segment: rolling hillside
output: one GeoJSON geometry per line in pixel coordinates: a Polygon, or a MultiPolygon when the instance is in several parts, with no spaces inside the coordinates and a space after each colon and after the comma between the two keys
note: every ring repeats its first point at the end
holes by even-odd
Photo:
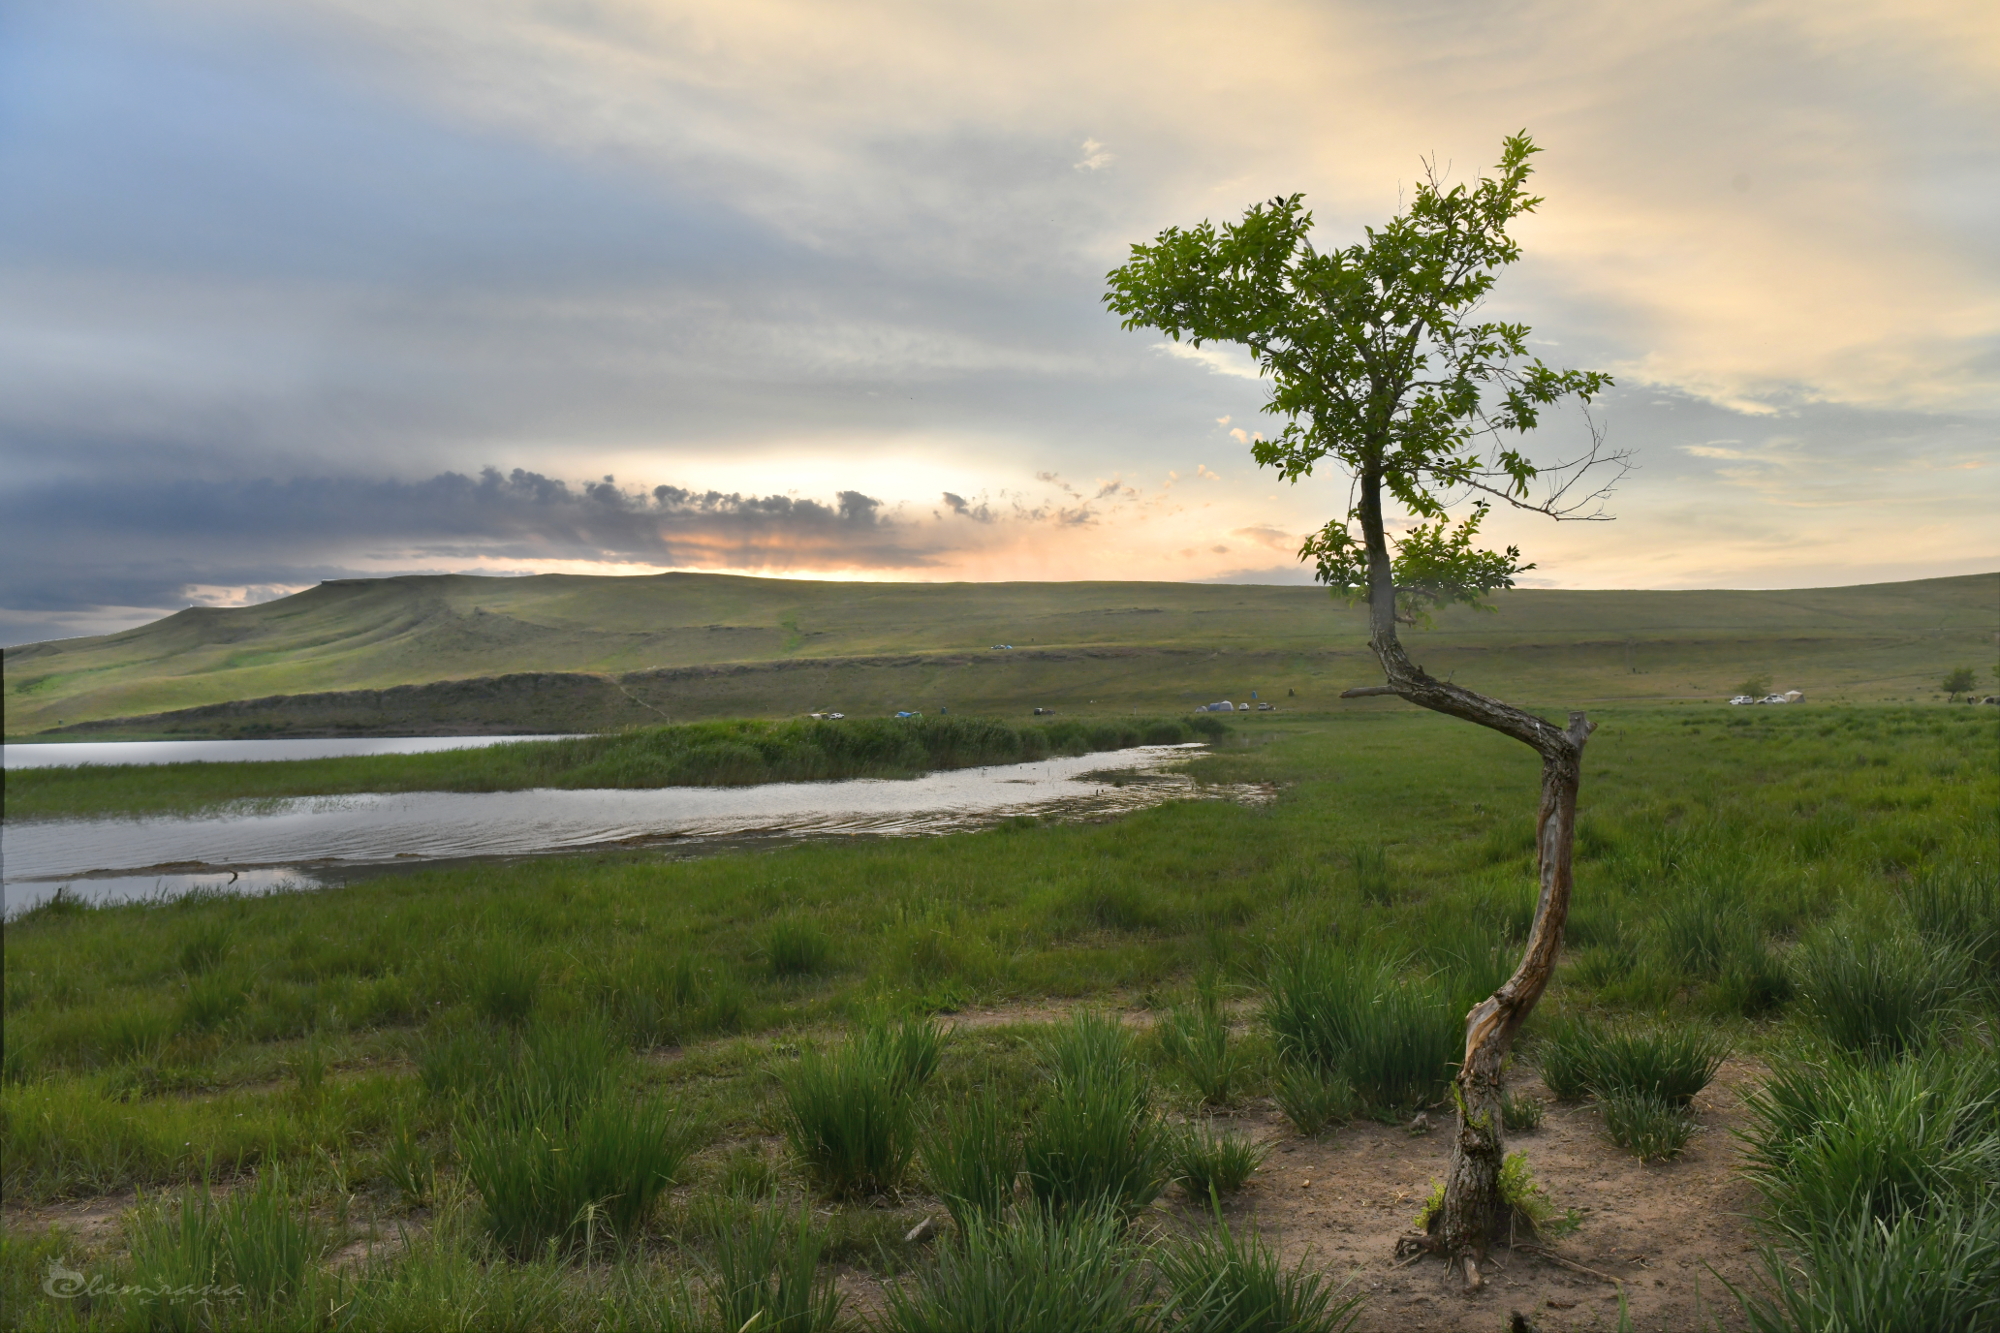
{"type": "MultiPolygon", "coordinates": [[[[253,734],[268,732],[563,730],[674,718],[951,706],[961,711],[1164,709],[1251,690],[1314,708],[1373,676],[1361,614],[1313,588],[1123,582],[960,584],[835,583],[675,573],[648,578],[447,576],[335,581],[255,608],[188,610],[122,633],[8,648],[4,668],[7,734],[253,734]]],[[[1541,705],[1715,698],[1752,671],[1819,698],[1925,698],[1947,666],[1990,663],[2000,622],[2000,573],[1905,583],[1815,590],[1650,592],[1514,590],[1492,615],[1453,610],[1410,644],[1430,670],[1541,705]]]]}

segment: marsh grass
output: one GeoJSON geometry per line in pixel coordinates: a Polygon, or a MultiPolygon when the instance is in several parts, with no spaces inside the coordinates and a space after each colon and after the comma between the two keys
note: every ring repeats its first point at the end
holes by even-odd
{"type": "Polygon", "coordinates": [[[957,1242],[940,1246],[931,1265],[920,1271],[914,1284],[889,1286],[883,1327],[895,1333],[959,1333],[972,1329],[1018,1329],[1049,1333],[1153,1333],[1157,1326],[1151,1302],[1155,1283],[1145,1259],[1149,1256],[1114,1209],[1082,1208],[1062,1213],[1024,1207],[1003,1218],[974,1217],[957,1242]]]}
{"type": "Polygon", "coordinates": [[[1234,1102],[1250,1072],[1251,1063],[1241,1041],[1234,1036],[1218,990],[1211,984],[1200,989],[1192,1002],[1173,1006],[1162,1017],[1154,1033],[1163,1060],[1193,1088],[1205,1106],[1224,1107],[1234,1102]]]}
{"type": "Polygon", "coordinates": [[[1282,1058],[1343,1073],[1366,1104],[1383,1108],[1432,1104],[1442,1097],[1463,1046],[1463,1007],[1454,1007],[1450,993],[1437,978],[1408,976],[1404,969],[1365,954],[1316,941],[1281,955],[1271,966],[1263,1016],[1282,1058]]]}
{"type": "Polygon", "coordinates": [[[708,1034],[732,1031],[740,1026],[748,1003],[744,987],[731,969],[701,965],[691,952],[661,950],[640,954],[594,975],[588,988],[597,1006],[630,1044],[640,1048],[665,1046],[708,1034]]]}
{"type": "Polygon", "coordinates": [[[508,1252],[526,1257],[548,1248],[592,1250],[604,1243],[637,1239],[664,1191],[677,1180],[697,1141],[695,1130],[658,1099],[631,1101],[606,1097],[565,1118],[552,1114],[480,1124],[461,1136],[460,1152],[467,1180],[482,1200],[487,1231],[508,1252]]]}
{"type": "Polygon", "coordinates": [[[1971,860],[1927,867],[1904,886],[1902,896],[1910,918],[1920,934],[1935,949],[1956,951],[1970,961],[1991,987],[2000,976],[2000,872],[1971,860]]]}
{"type": "Polygon", "coordinates": [[[1172,1149],[1168,1129],[1153,1107],[1145,1071],[1137,1058],[1131,1034],[1113,1019],[1091,1011],[1080,1011],[1068,1021],[1054,1026],[1042,1042],[1041,1054],[1050,1079],[1040,1106],[1025,1134],[1022,1166],[1029,1193],[1041,1207],[1057,1212],[1102,1208],[1129,1213],[1149,1205],[1165,1187],[1172,1149]]]}
{"type": "Polygon", "coordinates": [[[383,1175],[406,1208],[423,1207],[431,1202],[436,1183],[436,1160],[407,1115],[398,1117],[383,1146],[381,1157],[383,1175]]]}
{"type": "Polygon", "coordinates": [[[1545,1117],[1546,1107],[1539,1098],[1510,1092],[1503,1094],[1501,1101],[1503,1128],[1509,1132],[1530,1132],[1538,1129],[1545,1117]]]}
{"type": "Polygon", "coordinates": [[[994,1220],[1003,1214],[1014,1198],[1022,1162],[1022,1150],[1016,1127],[1019,1122],[1018,1110],[987,1089],[962,1102],[946,1104],[933,1121],[919,1148],[925,1174],[933,1190],[943,1202],[962,1233],[977,1219],[994,1220]]]}
{"type": "Polygon", "coordinates": [[[827,1245],[826,1231],[814,1223],[809,1209],[792,1216],[770,1206],[739,1209],[713,1234],[711,1268],[705,1285],[714,1326],[734,1330],[770,1330],[774,1333],[826,1333],[838,1326],[842,1300],[830,1273],[821,1272],[820,1262],[827,1245]]]}
{"type": "Polygon", "coordinates": [[[1174,1333],[1342,1333],[1359,1319],[1363,1295],[1348,1295],[1308,1261],[1286,1269],[1270,1246],[1254,1233],[1238,1238],[1217,1212],[1212,1225],[1190,1239],[1162,1245],[1153,1259],[1167,1292],[1161,1324],[1174,1333]]]}
{"type": "Polygon", "coordinates": [[[260,1173],[255,1183],[217,1201],[206,1187],[186,1190],[174,1201],[157,1201],[139,1208],[130,1233],[132,1286],[143,1290],[124,1298],[135,1315],[156,1326],[191,1329],[205,1324],[208,1308],[241,1300],[260,1310],[269,1310],[300,1290],[311,1265],[325,1252],[330,1237],[294,1198],[282,1168],[274,1166],[260,1173]]]}
{"type": "MultiPolygon", "coordinates": [[[[6,922],[4,1160],[9,1201],[158,1190],[330,1162],[358,1187],[409,1125],[438,1158],[429,1217],[408,1247],[240,1325],[307,1326],[328,1310],[352,1328],[430,1327],[446,1309],[509,1328],[722,1326],[711,1309],[684,1318],[660,1265],[579,1239],[519,1260],[494,1245],[454,1150],[502,1104],[589,1105],[598,1081],[633,1102],[650,1092],[737,1142],[778,1128],[767,1076],[785,1032],[821,1027],[836,1015],[944,1004],[1110,1004],[1180,990],[1216,968],[1249,981],[1271,944],[1318,938],[1403,967],[1391,979],[1435,989],[1456,1033],[1472,973],[1521,922],[1532,822],[1494,791],[1534,792],[1532,760],[1451,721],[1357,710],[1351,717],[1275,719],[1257,739],[1196,761],[1205,780],[1278,782],[1280,798],[1253,811],[1220,801],[1178,803],[1095,825],[1039,821],[970,836],[771,848],[675,861],[621,854],[418,871],[309,894],[41,910],[6,922]],[[772,977],[761,948],[774,911],[804,902],[838,948],[838,968],[802,977],[772,977]],[[517,1022],[482,1017],[463,965],[491,953],[515,957],[542,978],[535,1005],[517,1022]],[[1360,898],[1341,858],[1358,839],[1391,844],[1398,891],[1386,905],[1360,898]],[[577,1019],[603,1027],[566,1044],[600,1049],[566,1076],[528,1049],[577,1019]],[[329,1064],[316,1096],[302,1096],[288,1066],[316,1032],[329,1064]],[[628,1049],[739,1029],[744,1035],[640,1063],[628,1049]],[[183,966],[183,945],[205,931],[230,943],[196,974],[183,966]],[[722,990],[737,997],[724,1024],[704,1018],[722,990]]],[[[1729,1013],[1728,968],[1696,978],[1670,962],[1648,936],[1660,907],[1691,886],[1726,886],[1769,941],[1809,938],[1816,923],[1897,919],[1935,956],[1969,956],[1982,912],[1979,883],[1925,895],[1928,874],[1977,873],[2000,794],[1990,767],[1994,710],[1838,709],[1770,713],[1741,728],[1721,709],[1618,710],[1597,742],[1573,927],[1579,956],[1557,977],[1548,1008],[1597,1013],[1614,1030],[1641,1014],[1694,1023],[1729,1013]]],[[[1835,1258],[1873,1266],[1857,1217],[1947,1270],[1990,1169],[1977,1089],[1939,1101],[1953,1068],[1992,1061],[1978,974],[1953,996],[1954,1022],[1923,1029],[1901,1057],[1840,1057],[1798,1000],[1777,1000],[1753,1039],[1775,1069],[1798,1063],[1793,1041],[1840,1075],[1816,1093],[1765,1206],[1772,1216],[1830,1220],[1773,1237],[1813,1301],[1845,1281],[1835,1258]],[[1873,1081],[1909,1081],[1892,1099],[1873,1081]]],[[[950,1108],[990,1086],[1024,1132],[1055,1094],[1054,1068],[1134,1064],[1112,1038],[1052,1064],[1029,1029],[967,1025],[923,1094],[950,1108]]],[[[857,1263],[862,1249],[898,1210],[851,1208],[835,1224],[857,1263]]],[[[20,1325],[60,1325],[34,1273],[20,1325]]],[[[693,1204],[656,1213],[667,1236],[691,1235],[693,1204]]],[[[736,1192],[761,1198],[777,1176],[764,1161],[736,1192]]],[[[1334,1088],[1343,1071],[1283,1058],[1272,1073],[1305,1068],[1334,1088]]],[[[995,1226],[1036,1208],[1031,1196],[999,1209],[995,1226]]],[[[735,1171],[725,1146],[703,1191],[735,1171]]]]}
{"type": "Polygon", "coordinates": [[[1884,1221],[1903,1213],[1932,1211],[1942,1204],[1978,1198],[2000,1174],[2000,1074],[1990,1052],[1975,1043],[1967,1047],[1944,1046],[1895,1063],[1840,1055],[1817,1062],[1790,1060],[1780,1063],[1769,1080],[1745,1099],[1752,1120],[1746,1174],[1764,1197],[1768,1217],[1789,1236],[1839,1238],[1856,1215],[1884,1221]]]}
{"type": "Polygon", "coordinates": [[[458,1123],[457,1143],[466,1181],[481,1200],[483,1227],[502,1248],[518,1256],[583,1248],[635,1238],[700,1141],[696,1129],[657,1097],[632,1098],[620,1089],[631,1057],[600,1022],[537,1020],[519,1034],[493,1027],[446,1035],[430,1049],[436,1060],[424,1071],[426,1083],[447,1102],[458,1123]]]}
{"type": "Polygon", "coordinates": [[[1821,1035],[1842,1049],[1891,1059],[1922,1044],[1959,1016],[1964,979],[1964,957],[1951,947],[1934,944],[1916,933],[1894,926],[1841,922],[1816,931],[1801,944],[1795,955],[1802,1009],[1821,1035]]]}
{"type": "Polygon", "coordinates": [[[2000,1328],[2000,1208],[1994,1204],[1993,1181],[2000,1176],[2000,1072],[1989,1049],[1975,1041],[1962,1046],[1941,1045],[1894,1060],[1840,1052],[1818,1061],[1783,1060],[1767,1084],[1746,1099],[1751,1116],[1746,1173],[1764,1199],[1766,1222],[1778,1243],[1764,1250],[1765,1280],[1758,1291],[1735,1291],[1754,1329],[2000,1328]]]}
{"type": "Polygon", "coordinates": [[[771,975],[782,980],[814,976],[827,970],[833,959],[833,942],[819,922],[801,912],[780,917],[771,923],[764,935],[763,950],[771,975]]]}
{"type": "Polygon", "coordinates": [[[1561,1100],[1576,1100],[1588,1095],[1634,1094],[1684,1108],[1712,1080],[1732,1047],[1724,1035],[1689,1024],[1622,1026],[1580,1017],[1553,1023],[1535,1052],[1545,1082],[1561,1100]]]}
{"type": "Polygon", "coordinates": [[[1856,1215],[1831,1233],[1816,1231],[1793,1241],[1786,1251],[1767,1245],[1760,1252],[1764,1273],[1763,1289],[1747,1292],[1730,1285],[1754,1333],[1816,1333],[1820,1330],[1961,1330],[1978,1333],[2000,1327],[2000,1207],[1990,1198],[1982,1204],[1952,1206],[1936,1214],[1902,1213],[1885,1220],[1856,1215]]]}
{"type": "Polygon", "coordinates": [[[1273,1083],[1273,1097],[1279,1109],[1302,1136],[1313,1137],[1352,1118],[1358,1107],[1358,1099],[1345,1074],[1306,1062],[1287,1061],[1282,1063],[1273,1083]]]}
{"type": "Polygon", "coordinates": [[[1348,858],[1350,874],[1355,890],[1364,901],[1377,905],[1386,905],[1394,900],[1395,895],[1386,847],[1381,844],[1356,843],[1350,850],[1348,858]]]}
{"type": "Polygon", "coordinates": [[[781,1078],[784,1100],[784,1127],[791,1149],[816,1187],[834,1198],[850,1199],[897,1192],[901,1187],[915,1150],[918,1124],[913,1077],[903,1058],[905,1051],[892,1037],[864,1034],[829,1050],[806,1049],[781,1078]]]}
{"type": "Polygon", "coordinates": [[[27,819],[196,810],[229,802],[366,792],[459,791],[721,786],[863,778],[912,778],[931,771],[1193,741],[1227,733],[1227,725],[1214,718],[1065,719],[1040,725],[969,717],[928,717],[915,719],[852,718],[837,722],[736,720],[644,727],[597,735],[534,741],[431,753],[287,761],[55,767],[9,771],[5,780],[9,818],[27,819]]]}
{"type": "Polygon", "coordinates": [[[524,1023],[533,1012],[541,989],[541,972],[533,963],[510,951],[490,950],[476,957],[467,967],[465,990],[476,1012],[493,1022],[515,1024],[524,1023]]]}
{"type": "Polygon", "coordinates": [[[1694,1117],[1684,1105],[1646,1091],[1615,1089],[1601,1094],[1598,1104],[1606,1132],[1613,1143],[1633,1153],[1643,1162],[1672,1159],[1682,1152],[1695,1127],[1694,1117]]]}
{"type": "Polygon", "coordinates": [[[1233,1194],[1243,1187],[1269,1154],[1270,1146],[1256,1143],[1237,1133],[1217,1129],[1213,1121],[1204,1118],[1177,1128],[1170,1141],[1170,1175],[1192,1200],[1206,1201],[1224,1194],[1233,1194]]]}

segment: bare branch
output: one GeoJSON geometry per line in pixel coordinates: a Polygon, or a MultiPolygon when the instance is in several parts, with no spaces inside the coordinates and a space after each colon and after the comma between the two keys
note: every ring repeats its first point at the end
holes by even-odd
{"type": "MultiPolygon", "coordinates": [[[[1592,440],[1588,451],[1577,457],[1536,470],[1537,478],[1546,480],[1547,492],[1539,502],[1522,499],[1510,489],[1474,479],[1466,480],[1467,487],[1502,499],[1515,509],[1542,514],[1559,521],[1611,521],[1615,516],[1604,512],[1604,505],[1633,467],[1634,450],[1605,448],[1606,430],[1586,411],[1582,414],[1592,440]]],[[[1481,475],[1498,479],[1506,474],[1496,470],[1481,475]]]]}

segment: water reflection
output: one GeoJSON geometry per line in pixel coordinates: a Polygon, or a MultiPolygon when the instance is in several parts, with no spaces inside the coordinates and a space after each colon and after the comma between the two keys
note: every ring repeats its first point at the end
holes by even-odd
{"type": "Polygon", "coordinates": [[[917,836],[985,827],[1022,814],[1071,818],[1103,817],[1175,799],[1206,797],[1264,800],[1266,789],[1202,786],[1169,767],[1202,747],[1184,744],[936,773],[909,781],[867,780],[729,788],[381,794],[292,799],[205,816],[51,821],[4,826],[5,899],[10,913],[32,905],[68,881],[77,897],[125,901],[238,876],[234,891],[270,889],[386,862],[433,861],[625,847],[639,848],[746,837],[917,836]]]}
{"type": "Polygon", "coordinates": [[[412,754],[484,747],[517,742],[562,739],[558,734],[442,737],[379,737],[43,743],[10,743],[0,748],[5,769],[90,765],[154,765],[188,762],[229,762],[295,760],[391,754],[412,754]]]}

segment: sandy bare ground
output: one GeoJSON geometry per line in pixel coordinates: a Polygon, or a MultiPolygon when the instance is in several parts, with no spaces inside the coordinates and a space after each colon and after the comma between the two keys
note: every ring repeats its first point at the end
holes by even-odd
{"type": "MultiPolygon", "coordinates": [[[[1304,1259],[1351,1283],[1368,1297],[1357,1330],[1503,1330],[1517,1310],[1543,1331],[1614,1329],[1621,1289],[1627,1296],[1634,1329],[1674,1332],[1743,1326],[1736,1305],[1716,1275],[1742,1286],[1753,1282],[1758,1263],[1748,1219],[1755,1197],[1735,1172],[1741,1148],[1729,1131],[1743,1123],[1741,1093],[1763,1076],[1761,1068],[1732,1061],[1696,1103],[1703,1129],[1675,1162],[1643,1164],[1608,1142],[1593,1109],[1552,1104],[1540,1128],[1511,1137],[1558,1208],[1575,1208],[1583,1215],[1580,1228],[1548,1246],[1554,1253],[1615,1283],[1523,1251],[1496,1250],[1485,1289],[1468,1297],[1439,1261],[1423,1259],[1399,1268],[1393,1252],[1433,1182],[1443,1177],[1450,1154],[1449,1122],[1423,1136],[1362,1120],[1318,1141],[1301,1140],[1275,1115],[1243,1117],[1277,1145],[1256,1181],[1226,1211],[1233,1225],[1254,1224],[1292,1261],[1304,1259]]],[[[1538,1078],[1517,1078],[1517,1089],[1548,1099],[1538,1078]]]]}

